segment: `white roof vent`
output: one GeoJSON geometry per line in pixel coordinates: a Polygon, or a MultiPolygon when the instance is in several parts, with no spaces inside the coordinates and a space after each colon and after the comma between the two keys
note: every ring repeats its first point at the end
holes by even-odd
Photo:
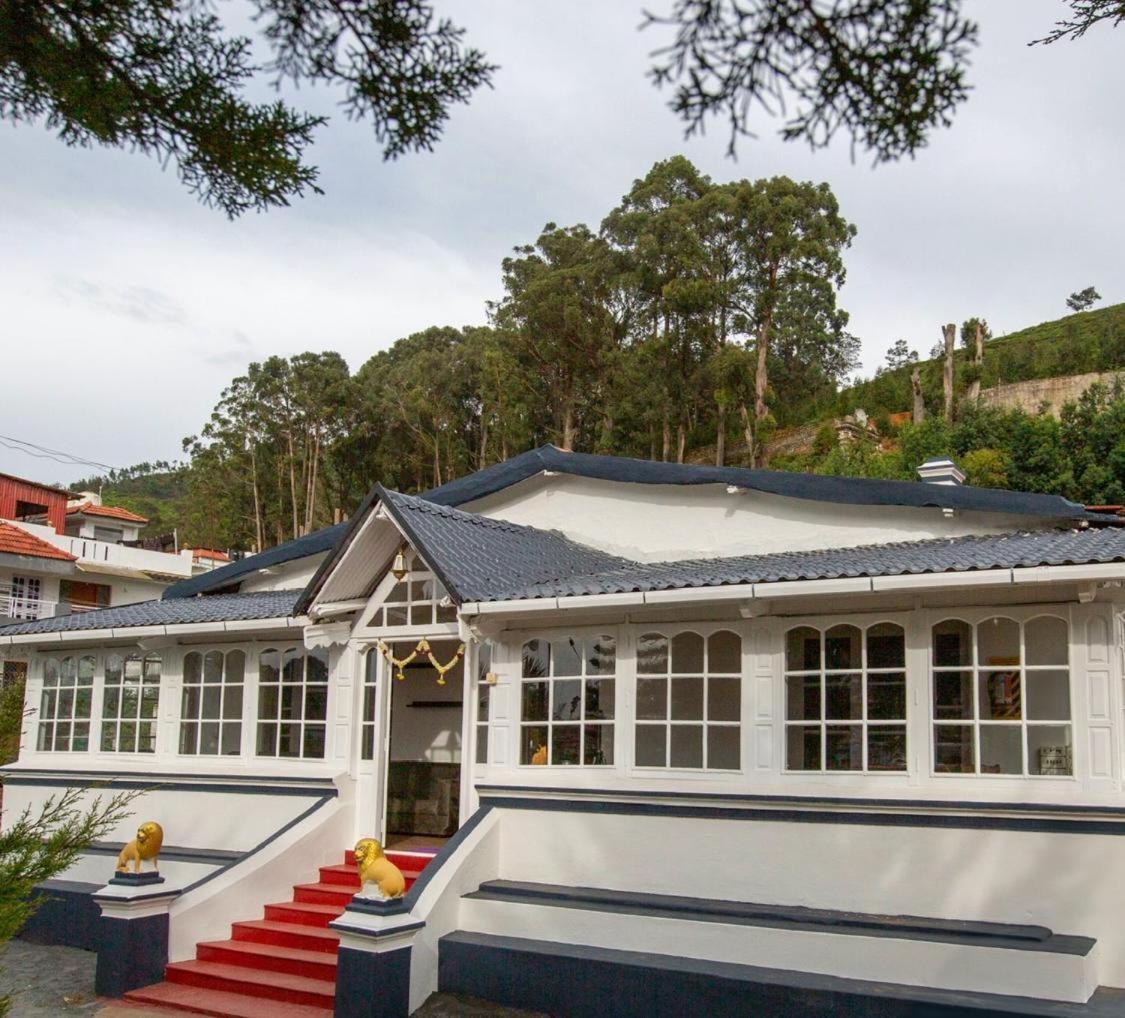
{"type": "Polygon", "coordinates": [[[921,480],[928,483],[944,485],[960,485],[964,482],[965,476],[952,460],[946,457],[928,459],[917,468],[917,472],[921,480]]]}

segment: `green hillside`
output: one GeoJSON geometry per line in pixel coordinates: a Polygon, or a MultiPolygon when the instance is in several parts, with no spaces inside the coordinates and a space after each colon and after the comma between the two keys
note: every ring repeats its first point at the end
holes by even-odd
{"type": "Polygon", "coordinates": [[[182,530],[183,505],[190,479],[190,467],[182,466],[150,473],[144,472],[147,463],[108,478],[98,477],[85,478],[66,487],[74,491],[100,491],[105,505],[120,507],[147,517],[150,522],[143,532],[144,537],[167,534],[178,528],[182,530]]]}
{"type": "MultiPolygon", "coordinates": [[[[1101,309],[1074,314],[998,337],[985,344],[980,384],[985,388],[1003,383],[1112,370],[1125,367],[1125,302],[1101,309]]],[[[911,406],[910,366],[887,371],[842,390],[833,405],[822,407],[818,417],[828,418],[845,414],[861,407],[871,415],[908,410],[911,406]]],[[[922,383],[928,406],[939,407],[941,399],[941,360],[920,361],[922,383]]],[[[960,347],[955,356],[958,393],[963,392],[969,383],[961,369],[967,364],[967,351],[960,347]]]]}

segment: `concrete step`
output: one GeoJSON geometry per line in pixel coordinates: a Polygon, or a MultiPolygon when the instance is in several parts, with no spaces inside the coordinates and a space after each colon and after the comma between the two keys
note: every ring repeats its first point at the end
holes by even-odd
{"type": "Polygon", "coordinates": [[[337,964],[335,954],[272,944],[264,944],[231,939],[223,941],[203,942],[197,945],[197,960],[245,967],[264,971],[281,972],[313,979],[325,980],[334,984],[337,964]]]}
{"type": "Polygon", "coordinates": [[[1086,1002],[1097,987],[1094,941],[1089,938],[1058,935],[1043,927],[850,913],[622,891],[493,880],[460,900],[460,931],[535,940],[546,935],[558,943],[824,975],[855,980],[991,994],[1005,994],[1059,1001],[1086,1002]]]}
{"type": "Polygon", "coordinates": [[[267,919],[241,921],[232,924],[232,938],[237,941],[274,945],[335,955],[338,949],[339,935],[331,929],[310,926],[305,924],[281,922],[267,919]]]}
{"type": "Polygon", "coordinates": [[[342,887],[338,884],[318,883],[299,884],[294,886],[294,902],[336,905],[342,910],[351,900],[354,894],[353,889],[342,887]]]}
{"type": "Polygon", "coordinates": [[[264,918],[268,920],[326,928],[329,922],[343,913],[343,906],[309,902],[291,901],[268,904],[264,907],[264,918]]]}
{"type": "Polygon", "coordinates": [[[264,971],[226,964],[196,960],[171,963],[166,968],[166,981],[187,986],[322,1008],[334,1007],[334,982],[277,972],[264,971]]]}
{"type": "Polygon", "coordinates": [[[124,999],[137,1004],[176,1009],[180,1011],[221,1018],[332,1018],[333,1008],[297,1004],[169,982],[164,982],[127,993],[124,999]]]}

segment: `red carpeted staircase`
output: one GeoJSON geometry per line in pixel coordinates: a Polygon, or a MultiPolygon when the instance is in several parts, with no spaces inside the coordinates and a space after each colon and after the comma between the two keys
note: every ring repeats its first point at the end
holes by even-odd
{"type": "MultiPolygon", "coordinates": [[[[320,867],[318,882],[295,885],[292,901],[265,905],[264,918],[234,922],[229,940],[198,943],[196,960],[170,963],[166,968],[164,982],[126,993],[127,1001],[168,1007],[221,1018],[325,1018],[333,1012],[339,936],[327,924],[340,915],[359,887],[353,852],[347,851],[342,864],[320,867]]],[[[408,890],[436,852],[387,852],[387,857],[403,871],[408,890]]]]}

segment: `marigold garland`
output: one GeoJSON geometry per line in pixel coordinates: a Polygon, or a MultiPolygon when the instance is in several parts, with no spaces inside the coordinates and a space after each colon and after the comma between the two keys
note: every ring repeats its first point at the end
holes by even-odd
{"type": "Polygon", "coordinates": [[[465,644],[461,643],[454,655],[445,665],[439,663],[433,653],[430,645],[426,639],[421,639],[411,653],[401,659],[394,657],[392,648],[382,639],[377,642],[378,649],[395,669],[395,678],[401,681],[405,679],[404,668],[415,660],[422,654],[426,655],[431,665],[438,674],[437,685],[445,685],[445,674],[452,669],[463,656],[465,652],[465,644]]]}

